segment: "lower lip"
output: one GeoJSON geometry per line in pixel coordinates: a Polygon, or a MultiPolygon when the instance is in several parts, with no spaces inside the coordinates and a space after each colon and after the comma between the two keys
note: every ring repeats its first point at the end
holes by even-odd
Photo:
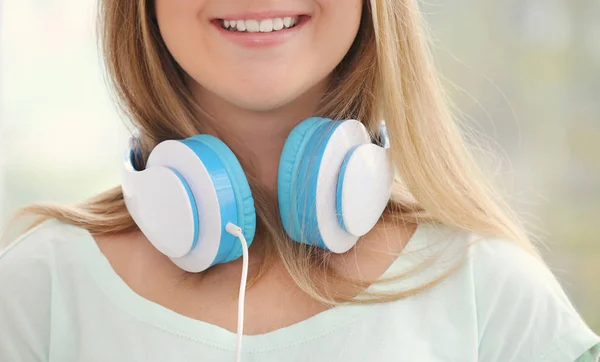
{"type": "Polygon", "coordinates": [[[309,16],[301,16],[298,23],[292,28],[269,32],[264,33],[260,32],[237,32],[224,29],[221,25],[220,21],[215,20],[211,22],[223,36],[237,44],[246,47],[262,47],[273,46],[281,44],[299,32],[311,19],[309,16]]]}

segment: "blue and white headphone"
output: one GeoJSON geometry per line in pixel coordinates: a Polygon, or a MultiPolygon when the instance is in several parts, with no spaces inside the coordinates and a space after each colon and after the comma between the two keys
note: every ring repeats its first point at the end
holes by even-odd
{"type": "MultiPolygon", "coordinates": [[[[241,228],[249,246],[252,242],[256,227],[256,218],[253,199],[249,185],[239,161],[225,143],[212,136],[202,134],[182,140],[167,140],[157,145],[150,154],[144,170],[136,170],[134,166],[135,148],[131,146],[124,163],[122,189],[127,209],[140,229],[153,245],[182,269],[191,272],[200,272],[216,264],[229,262],[242,256],[242,249],[235,237],[226,231],[226,225],[231,222],[241,228]]],[[[322,118],[309,118],[294,128],[286,140],[280,160],[278,175],[278,198],[281,220],[289,237],[298,242],[311,244],[336,253],[343,253],[353,247],[359,238],[375,226],[390,199],[393,176],[387,141],[383,147],[373,143],[364,125],[356,120],[334,121],[322,118]]]]}

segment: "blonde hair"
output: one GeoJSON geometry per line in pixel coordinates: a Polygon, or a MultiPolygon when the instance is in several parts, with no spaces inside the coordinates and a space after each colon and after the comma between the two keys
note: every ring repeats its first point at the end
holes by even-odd
{"type": "MultiPolygon", "coordinates": [[[[393,161],[397,174],[393,197],[384,215],[385,221],[416,223],[433,221],[461,229],[517,242],[528,250],[534,250],[517,217],[492,188],[476,164],[449,109],[429,53],[416,0],[373,0],[365,2],[359,33],[349,52],[333,72],[329,89],[325,94],[318,115],[335,119],[358,118],[374,133],[380,119],[386,120],[391,143],[393,161]]],[[[160,36],[151,0],[101,0],[100,5],[99,25],[101,42],[109,77],[121,109],[138,131],[142,152],[146,157],[156,144],[164,140],[189,137],[204,131],[196,115],[203,114],[186,87],[182,70],[170,55],[160,36]]],[[[325,271],[328,280],[336,280],[362,288],[375,281],[354,280],[336,272],[326,264],[327,254],[316,249],[291,242],[282,231],[276,197],[257,183],[250,166],[244,165],[254,194],[258,223],[258,238],[264,238],[263,263],[255,280],[267,269],[272,259],[277,253],[299,287],[316,299],[332,305],[344,302],[365,302],[350,295],[336,294],[312,276],[325,271]]],[[[124,204],[120,187],[115,187],[77,206],[33,205],[25,208],[20,212],[40,215],[42,220],[54,218],[85,228],[95,235],[111,235],[138,230],[124,204]]],[[[366,302],[379,302],[393,300],[417,293],[442,280],[444,276],[413,289],[373,295],[366,302]]]]}

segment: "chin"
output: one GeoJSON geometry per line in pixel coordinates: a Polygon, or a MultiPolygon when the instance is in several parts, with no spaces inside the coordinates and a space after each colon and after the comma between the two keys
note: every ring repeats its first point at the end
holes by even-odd
{"type": "Polygon", "coordinates": [[[229,103],[234,105],[239,108],[255,112],[269,112],[281,108],[290,103],[300,95],[299,93],[287,93],[283,91],[280,92],[272,90],[266,91],[260,91],[246,92],[242,94],[235,94],[229,93],[225,100],[229,103]]]}

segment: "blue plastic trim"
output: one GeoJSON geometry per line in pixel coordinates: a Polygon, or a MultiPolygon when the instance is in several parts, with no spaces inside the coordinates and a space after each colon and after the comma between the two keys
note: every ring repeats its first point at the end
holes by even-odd
{"type": "Polygon", "coordinates": [[[181,174],[174,169],[173,168],[169,168],[179,179],[184,187],[187,193],[192,210],[193,219],[194,223],[194,229],[193,242],[190,251],[194,249],[197,244],[199,233],[200,228],[198,211],[196,201],[190,187],[181,174]]]}
{"type": "Polygon", "coordinates": [[[336,213],[340,226],[348,233],[344,220],[343,213],[343,199],[342,194],[346,171],[348,163],[352,156],[359,146],[354,146],[348,153],[345,158],[341,166],[340,174],[339,174],[337,183],[336,202],[336,213]]]}
{"type": "Polygon", "coordinates": [[[297,223],[305,228],[301,242],[317,246],[326,250],[328,249],[324,242],[318,226],[318,222],[316,212],[316,196],[318,175],[324,152],[331,137],[335,131],[343,122],[328,122],[319,126],[312,134],[306,146],[305,150],[310,152],[304,152],[298,173],[298,181],[296,185],[296,194],[298,198],[296,212],[298,216],[297,223]]]}
{"type": "Polygon", "coordinates": [[[228,221],[237,224],[238,220],[239,211],[236,203],[235,192],[231,181],[224,164],[215,152],[209,147],[202,142],[193,138],[180,141],[186,145],[196,153],[203,163],[207,170],[210,176],[216,191],[220,210],[221,220],[221,238],[218,251],[211,265],[227,262],[232,249],[237,242],[236,238],[224,230],[228,221]]]}
{"type": "MultiPolygon", "coordinates": [[[[248,246],[252,244],[255,234],[256,228],[256,214],[254,206],[254,202],[249,184],[243,169],[236,156],[226,144],[217,138],[209,135],[196,135],[192,138],[198,141],[202,142],[213,150],[220,158],[224,165],[233,188],[238,210],[238,225],[242,230],[246,239],[248,246]]],[[[229,261],[234,260],[242,256],[242,247],[240,242],[237,240],[226,260],[229,261]]]]}
{"type": "Polygon", "coordinates": [[[285,230],[289,237],[299,243],[303,239],[302,234],[301,222],[298,222],[299,217],[296,211],[296,185],[299,178],[298,171],[301,161],[306,149],[306,145],[310,139],[310,137],[319,126],[332,120],[314,116],[303,121],[292,130],[286,141],[280,158],[280,162],[278,172],[278,198],[281,220],[285,230]]]}

